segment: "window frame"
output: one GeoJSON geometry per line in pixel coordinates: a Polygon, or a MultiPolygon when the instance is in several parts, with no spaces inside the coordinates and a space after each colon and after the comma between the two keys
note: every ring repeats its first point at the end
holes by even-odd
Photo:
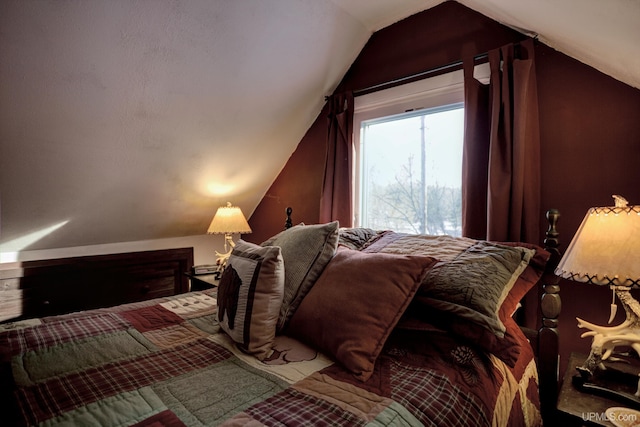
{"type": "MultiPolygon", "coordinates": [[[[354,226],[361,226],[362,210],[361,196],[362,180],[361,168],[362,164],[362,122],[402,115],[409,112],[416,112],[432,110],[436,111],[440,108],[447,108],[452,105],[456,104],[464,106],[464,79],[463,70],[457,70],[448,73],[359,96],[354,99],[353,141],[354,155],[353,175],[352,180],[353,185],[352,200],[354,226]]],[[[474,78],[486,85],[489,80],[489,64],[485,63],[474,66],[474,78]]]]}

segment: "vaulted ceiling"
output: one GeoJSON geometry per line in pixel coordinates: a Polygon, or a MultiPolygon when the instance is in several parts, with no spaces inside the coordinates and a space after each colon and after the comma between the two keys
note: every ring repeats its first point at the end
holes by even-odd
{"type": "MultiPolygon", "coordinates": [[[[64,247],[203,234],[216,208],[230,200],[249,216],[322,108],[323,96],[332,92],[373,32],[412,14],[440,4],[443,0],[178,0],[114,1],[2,0],[0,10],[0,251],[64,247]]],[[[459,0],[464,5],[506,25],[538,37],[543,42],[630,85],[640,89],[640,2],[629,0],[459,0]]]]}

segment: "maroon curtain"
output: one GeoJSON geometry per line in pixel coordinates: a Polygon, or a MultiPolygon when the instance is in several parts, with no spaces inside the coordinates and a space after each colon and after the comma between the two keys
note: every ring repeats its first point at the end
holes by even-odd
{"type": "Polygon", "coordinates": [[[352,197],[353,129],[353,92],[332,95],[329,100],[330,106],[327,143],[323,184],[321,194],[319,219],[321,223],[339,220],[340,226],[349,227],[353,225],[352,197]]]}
{"type": "Polygon", "coordinates": [[[533,40],[527,40],[518,46],[510,45],[488,52],[491,71],[489,86],[485,86],[473,78],[473,58],[464,59],[465,87],[465,137],[463,155],[462,213],[463,236],[500,241],[538,242],[540,214],[540,152],[537,91],[535,72],[533,40]]]}

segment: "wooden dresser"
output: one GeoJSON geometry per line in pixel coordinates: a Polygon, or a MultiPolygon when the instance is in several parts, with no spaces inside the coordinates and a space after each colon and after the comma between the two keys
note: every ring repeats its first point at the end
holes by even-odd
{"type": "Polygon", "coordinates": [[[193,248],[170,249],[35,261],[12,264],[4,264],[0,266],[0,322],[35,317],[41,317],[115,305],[182,293],[189,291],[189,281],[185,273],[189,272],[193,265],[193,248]]]}

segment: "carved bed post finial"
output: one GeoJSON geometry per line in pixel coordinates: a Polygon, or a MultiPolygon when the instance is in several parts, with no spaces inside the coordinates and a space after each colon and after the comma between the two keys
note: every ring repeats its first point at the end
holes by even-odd
{"type": "Polygon", "coordinates": [[[286,212],[285,230],[291,228],[293,224],[292,223],[291,215],[292,213],[292,209],[291,207],[287,207],[285,212],[286,212]]]}
{"type": "Polygon", "coordinates": [[[548,229],[545,235],[544,243],[545,249],[550,248],[559,255],[558,249],[559,243],[558,238],[559,234],[556,228],[558,219],[559,219],[560,215],[559,211],[556,209],[551,209],[546,213],[546,217],[548,221],[548,229]]]}
{"type": "Polygon", "coordinates": [[[551,255],[546,270],[543,283],[543,291],[541,303],[542,321],[542,327],[557,328],[558,324],[558,319],[561,309],[561,302],[559,292],[560,290],[559,283],[560,278],[553,273],[561,258],[559,247],[559,234],[556,227],[560,214],[557,209],[550,209],[546,215],[549,226],[544,238],[544,247],[551,255]]]}
{"type": "Polygon", "coordinates": [[[546,270],[542,279],[543,286],[540,304],[541,312],[541,326],[538,333],[538,362],[540,367],[539,382],[542,415],[544,420],[553,417],[556,406],[558,391],[559,342],[558,325],[558,319],[561,309],[559,277],[555,275],[554,271],[561,258],[559,250],[559,234],[556,227],[560,214],[557,209],[550,209],[546,214],[549,226],[545,234],[544,249],[551,254],[550,258],[546,266],[546,270]]]}
{"type": "Polygon", "coordinates": [[[549,225],[548,229],[545,235],[544,244],[545,249],[551,254],[550,258],[547,264],[545,274],[543,278],[543,293],[541,297],[542,330],[549,329],[553,334],[557,336],[558,319],[561,309],[561,301],[559,293],[560,289],[559,284],[560,277],[555,275],[554,271],[561,258],[559,250],[559,234],[556,228],[556,224],[560,216],[559,210],[552,209],[547,212],[547,217],[549,225]]]}

